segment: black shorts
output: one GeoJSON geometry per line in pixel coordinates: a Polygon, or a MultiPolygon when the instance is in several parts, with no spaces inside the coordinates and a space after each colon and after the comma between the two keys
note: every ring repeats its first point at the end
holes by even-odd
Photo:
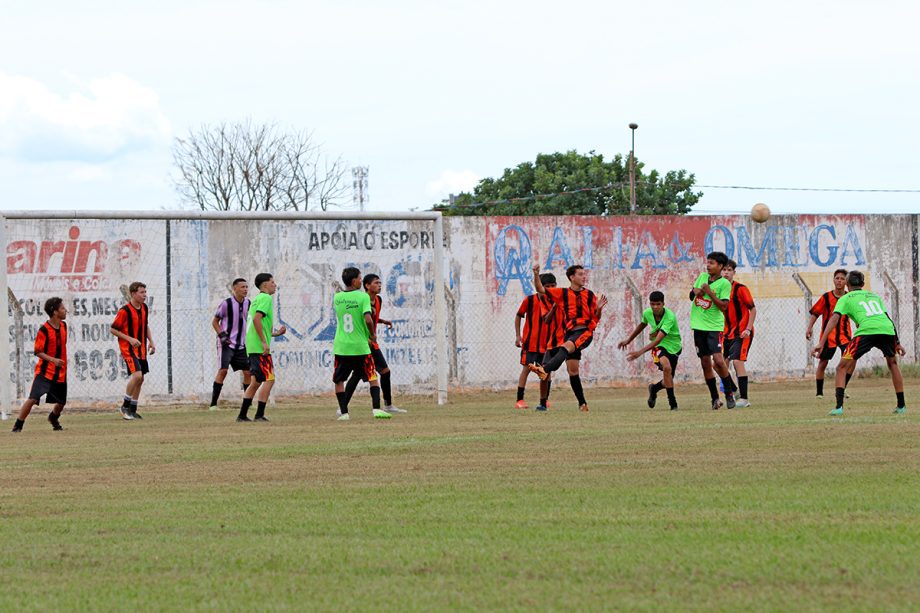
{"type": "Polygon", "coordinates": [[[534,364],[541,364],[543,361],[545,353],[543,352],[532,352],[521,349],[521,365],[534,364]]]}
{"type": "Polygon", "coordinates": [[[124,359],[129,373],[141,372],[142,376],[149,373],[148,361],[146,359],[132,358],[128,359],[124,359]]]}
{"type": "Polygon", "coordinates": [[[375,368],[377,372],[381,372],[384,370],[388,369],[388,365],[386,361],[385,357],[381,349],[379,347],[371,349],[371,355],[374,361],[375,368]]]}
{"type": "Polygon", "coordinates": [[[272,356],[260,354],[249,354],[248,357],[249,364],[248,369],[257,382],[275,381],[272,356]]]}
{"type": "Polygon", "coordinates": [[[333,383],[343,383],[348,380],[352,373],[356,374],[365,382],[377,380],[374,359],[371,353],[366,355],[355,355],[345,356],[335,355],[334,360],[334,364],[333,383]]]}
{"type": "Polygon", "coordinates": [[[67,392],[67,382],[55,382],[41,376],[36,376],[33,382],[28,398],[35,400],[39,404],[42,397],[44,395],[46,404],[66,404],[67,392]]]}
{"type": "Polygon", "coordinates": [[[820,360],[829,361],[833,358],[835,354],[837,349],[840,349],[842,355],[846,353],[847,345],[840,345],[833,347],[829,347],[825,344],[819,357],[820,360]]]}
{"type": "Polygon", "coordinates": [[[222,346],[221,353],[220,369],[223,370],[232,367],[233,371],[249,371],[250,367],[250,362],[249,357],[246,352],[245,348],[232,348],[228,346],[222,346]]]}
{"type": "Polygon", "coordinates": [[[681,350],[677,354],[673,354],[663,349],[659,347],[656,347],[655,360],[655,364],[658,369],[662,371],[661,360],[667,358],[670,364],[672,370],[672,374],[676,372],[681,350]]]}
{"type": "Polygon", "coordinates": [[[753,339],[754,331],[748,337],[742,338],[724,339],[723,343],[724,345],[723,354],[725,358],[730,360],[747,361],[749,349],[753,339]]]}
{"type": "Polygon", "coordinates": [[[565,342],[572,342],[575,346],[575,351],[569,353],[567,360],[580,360],[582,356],[581,351],[589,346],[593,340],[593,331],[585,328],[573,330],[566,333],[564,338],[565,342]]]}
{"type": "Polygon", "coordinates": [[[719,331],[709,331],[693,330],[694,342],[696,348],[697,356],[701,358],[716,354],[720,354],[722,350],[720,338],[721,334],[719,331]]]}
{"type": "Polygon", "coordinates": [[[857,360],[866,354],[873,348],[877,348],[882,352],[885,357],[894,357],[896,354],[896,343],[894,335],[878,335],[872,335],[856,336],[850,340],[843,353],[843,359],[848,359],[857,360]]]}

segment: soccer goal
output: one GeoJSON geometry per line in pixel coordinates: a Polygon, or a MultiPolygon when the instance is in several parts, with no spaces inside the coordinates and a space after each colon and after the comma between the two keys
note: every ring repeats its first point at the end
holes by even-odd
{"type": "MultiPolygon", "coordinates": [[[[279,288],[274,297],[275,323],[288,331],[273,341],[272,350],[279,381],[276,389],[280,397],[331,392],[335,315],[330,306],[344,267],[356,266],[363,274],[376,273],[382,281],[382,318],[393,324],[377,328],[380,345],[389,364],[396,394],[430,394],[441,404],[447,403],[448,365],[444,235],[441,213],[273,212],[102,212],[12,211],[0,218],[0,241],[6,245],[7,264],[0,274],[0,292],[9,296],[10,308],[0,310],[0,324],[11,333],[0,335],[0,353],[10,357],[11,375],[0,382],[4,415],[29,391],[34,336],[46,318],[42,305],[51,295],[63,298],[69,310],[68,377],[69,397],[76,401],[110,403],[122,394],[127,372],[109,329],[118,308],[127,301],[127,286],[135,280],[147,284],[151,332],[157,348],[144,390],[166,402],[205,401],[218,365],[218,342],[211,323],[218,304],[229,296],[232,281],[239,276],[251,282],[259,272],[273,273],[279,288]]],[[[258,293],[252,285],[250,299],[258,293]]]]}

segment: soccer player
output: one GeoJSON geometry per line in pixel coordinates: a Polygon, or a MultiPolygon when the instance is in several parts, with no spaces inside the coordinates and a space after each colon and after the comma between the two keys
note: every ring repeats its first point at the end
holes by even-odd
{"type": "Polygon", "coordinates": [[[139,397],[145,376],[149,371],[147,356],[155,354],[155,345],[150,333],[149,322],[149,311],[146,303],[147,291],[145,283],[135,281],[129,285],[129,302],[120,308],[111,327],[112,334],[117,337],[120,349],[130,375],[127,384],[122,406],[120,410],[124,420],[143,419],[137,412],[139,397]]]}
{"type": "Polygon", "coordinates": [[[530,364],[529,369],[537,374],[541,381],[545,380],[564,363],[566,364],[572,390],[579,404],[579,410],[583,412],[589,411],[580,379],[579,363],[581,358],[581,351],[589,346],[593,338],[593,334],[607,300],[605,294],[598,297],[585,287],[587,280],[586,270],[580,265],[574,265],[567,268],[566,275],[570,283],[570,288],[553,288],[548,290],[543,286],[540,276],[540,268],[537,264],[533,269],[533,282],[538,294],[547,296],[561,312],[564,333],[563,342],[557,346],[549,347],[542,364],[530,364]]]}
{"type": "Polygon", "coordinates": [[[664,293],[654,290],[649,296],[649,307],[643,311],[641,321],[628,338],[618,343],[618,348],[624,350],[648,325],[651,329],[650,342],[638,350],[627,353],[627,361],[634,361],[646,352],[651,351],[653,355],[653,361],[662,373],[662,380],[648,386],[649,394],[647,403],[650,409],[655,407],[658,393],[663,389],[666,391],[670,410],[679,410],[675,395],[673,378],[682,348],[681,337],[676,317],[673,311],[664,306],[664,293]]]}
{"type": "Polygon", "coordinates": [[[733,365],[736,372],[739,397],[735,402],[735,407],[751,407],[748,397],[748,375],[746,369],[746,362],[754,334],[754,326],[757,310],[748,287],[734,280],[737,264],[733,259],[729,259],[721,275],[731,283],[731,290],[728,300],[728,307],[725,313],[725,326],[723,334],[723,357],[733,365]]]}
{"type": "Polygon", "coordinates": [[[367,293],[358,291],[362,282],[360,272],[357,268],[349,267],[343,270],[341,277],[346,290],[335,294],[333,302],[337,323],[333,346],[334,352],[334,366],[333,381],[339,406],[339,421],[346,421],[350,419],[348,411],[348,401],[345,384],[352,373],[356,373],[364,381],[369,381],[372,401],[372,416],[378,419],[389,419],[391,414],[380,409],[380,388],[371,349],[376,340],[370,297],[367,293]]]}
{"type": "MultiPolygon", "coordinates": [[[[839,347],[841,354],[846,351],[846,347],[851,338],[851,328],[849,318],[845,316],[840,316],[836,325],[828,337],[826,344],[822,346],[816,371],[816,398],[823,399],[825,369],[839,347]]],[[[823,331],[832,316],[838,300],[846,293],[846,284],[848,271],[844,269],[839,269],[834,271],[833,279],[834,289],[823,294],[810,309],[810,316],[806,329],[805,338],[810,341],[812,337],[812,329],[818,318],[821,317],[821,326],[819,330],[823,331]]],[[[856,366],[856,360],[849,362],[850,369],[845,378],[845,387],[847,387],[856,366]]]]}
{"type": "Polygon", "coordinates": [[[21,407],[12,431],[14,433],[21,432],[25,421],[35,405],[40,403],[41,397],[45,395],[47,403],[55,403],[47,418],[55,431],[63,430],[59,420],[66,403],[67,389],[66,375],[67,357],[66,349],[67,339],[67,326],[66,321],[67,309],[60,297],[52,297],[45,302],[44,309],[49,318],[38,331],[34,345],[34,353],[39,359],[35,369],[35,375],[29,395],[21,407]]]}
{"type": "MultiPolygon", "coordinates": [[[[379,375],[379,383],[382,393],[384,406],[383,410],[391,414],[407,413],[407,410],[394,406],[392,402],[391,379],[391,373],[384,355],[377,342],[373,341],[370,345],[376,371],[379,375]]],[[[381,293],[382,283],[378,275],[370,273],[364,276],[362,284],[370,299],[371,303],[373,325],[371,329],[375,331],[378,324],[383,324],[391,329],[393,325],[391,321],[380,318],[382,303],[381,293]]],[[[346,405],[349,403],[361,379],[359,373],[353,372],[346,385],[346,405]]]]}
{"type": "Polygon", "coordinates": [[[213,383],[210,410],[217,410],[218,401],[228,369],[232,367],[234,371],[242,371],[243,377],[242,388],[244,392],[252,381],[249,369],[249,358],[246,352],[245,339],[250,301],[247,297],[248,293],[248,282],[242,278],[236,278],[232,284],[232,295],[221,302],[212,320],[212,326],[221,343],[220,366],[213,383]]]}
{"type": "MultiPolygon", "coordinates": [[[[514,322],[516,340],[515,345],[521,349],[520,362],[523,366],[519,376],[515,408],[528,409],[524,396],[527,378],[530,373],[529,364],[542,363],[547,346],[552,321],[547,320],[553,305],[544,295],[534,294],[524,298],[516,314],[514,322]],[[523,336],[521,330],[521,321],[524,321],[523,336]]],[[[544,381],[540,381],[540,403],[537,410],[546,410],[545,401],[548,397],[551,380],[548,378],[544,381]]],[[[556,287],[556,277],[551,273],[541,274],[541,281],[545,289],[552,289],[556,287]]]]}
{"type": "Polygon", "coordinates": [[[251,381],[244,393],[237,422],[250,422],[248,411],[258,391],[257,408],[254,421],[269,422],[265,416],[265,409],[272,388],[276,380],[270,348],[271,338],[283,335],[287,331],[284,325],[277,329],[273,329],[273,304],[272,297],[278,289],[272,274],[263,272],[256,275],[254,282],[260,292],[252,302],[249,309],[247,321],[245,345],[248,356],[251,381]]]}
{"type": "Polygon", "coordinates": [[[828,414],[837,416],[843,414],[846,375],[852,371],[851,364],[856,362],[873,348],[878,348],[885,357],[891,376],[897,403],[894,413],[903,415],[906,411],[902,376],[897,360],[897,355],[905,356],[905,351],[899,341],[898,334],[881,298],[874,293],[864,290],[865,281],[864,274],[858,271],[850,271],[847,276],[847,284],[849,291],[838,299],[832,315],[826,325],[817,346],[813,351],[814,357],[819,357],[829,337],[843,316],[849,317],[858,327],[846,347],[836,369],[836,407],[828,414]]]}
{"type": "Polygon", "coordinates": [[[731,409],[736,406],[733,392],[735,388],[722,353],[720,338],[725,326],[725,316],[731,291],[731,283],[722,276],[722,270],[728,262],[727,256],[721,252],[712,252],[707,255],[706,265],[707,270],[699,275],[689,295],[691,302],[691,326],[694,336],[694,342],[706,383],[710,392],[713,410],[719,409],[722,405],[716,384],[715,375],[719,375],[723,383],[727,408],[731,409]]]}

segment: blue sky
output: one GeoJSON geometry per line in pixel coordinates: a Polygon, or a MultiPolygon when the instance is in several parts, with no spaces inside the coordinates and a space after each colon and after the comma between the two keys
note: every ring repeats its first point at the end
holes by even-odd
{"type": "MultiPolygon", "coordinates": [[[[660,170],[688,168],[700,184],[796,187],[918,189],[917,162],[920,41],[914,34],[920,8],[909,2],[655,2],[640,6],[624,2],[317,2],[34,2],[0,0],[0,180],[3,186],[1,209],[176,209],[170,149],[173,139],[204,123],[253,119],[311,132],[327,153],[370,168],[371,211],[422,208],[545,151],[569,150],[628,153],[630,122],[637,122],[636,149],[639,159],[660,170]]],[[[700,211],[742,211],[763,200],[776,212],[920,212],[920,194],[863,194],[705,190],[700,211]]]]}

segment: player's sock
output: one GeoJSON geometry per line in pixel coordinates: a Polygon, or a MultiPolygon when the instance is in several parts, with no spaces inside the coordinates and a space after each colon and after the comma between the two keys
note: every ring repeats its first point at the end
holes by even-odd
{"type": "Polygon", "coordinates": [[[138,401],[133,399],[130,402],[130,411],[132,415],[136,415],[138,407],[138,401]]]}
{"type": "Polygon", "coordinates": [[[519,386],[517,389],[517,401],[520,401],[524,399],[525,392],[525,388],[519,386]]]}
{"type": "Polygon", "coordinates": [[[360,382],[360,377],[356,374],[352,374],[351,378],[346,382],[345,391],[345,405],[347,406],[350,402],[356,389],[360,382]]]}
{"type": "Polygon", "coordinates": [[[377,386],[372,386],[370,389],[372,400],[372,409],[380,409],[380,388],[377,386]]]}
{"type": "Polygon", "coordinates": [[[584,395],[583,389],[579,375],[570,375],[570,382],[572,390],[580,406],[587,404],[584,395]]]}
{"type": "Polygon", "coordinates": [[[664,385],[663,380],[652,384],[652,388],[656,394],[662,390],[662,389],[666,389],[664,385]]]}
{"type": "Polygon", "coordinates": [[[247,417],[248,411],[252,404],[252,398],[246,398],[244,397],[242,401],[241,408],[237,419],[246,419],[247,417]]]}
{"type": "Polygon", "coordinates": [[[551,378],[550,379],[546,381],[546,394],[548,400],[548,396],[549,398],[552,382],[551,378]]]}
{"type": "Polygon", "coordinates": [[[748,380],[749,382],[747,375],[742,377],[738,377],[738,385],[740,398],[744,399],[748,399],[748,380]]]}
{"type": "Polygon", "coordinates": [[[669,407],[676,407],[677,403],[673,387],[665,388],[667,395],[669,407]]]}
{"type": "Polygon", "coordinates": [[[391,381],[390,377],[391,373],[388,372],[380,375],[380,386],[382,393],[384,404],[384,406],[392,406],[391,381]]]}
{"type": "Polygon", "coordinates": [[[716,379],[714,377],[705,380],[710,392],[711,398],[713,400],[717,400],[719,396],[718,397],[718,392],[716,384],[716,379]]]}
{"type": "Polygon", "coordinates": [[[816,379],[816,395],[821,396],[823,396],[824,386],[824,379],[816,379]]]}
{"type": "Polygon", "coordinates": [[[848,373],[846,374],[845,383],[845,388],[849,386],[848,385],[853,375],[852,373],[848,373]]]}
{"type": "Polygon", "coordinates": [[[844,403],[845,388],[841,387],[835,387],[836,401],[836,408],[842,408],[844,403]]]}
{"type": "Polygon", "coordinates": [[[132,397],[127,395],[124,395],[123,400],[123,408],[130,408],[132,399],[132,397]]]}
{"type": "Polygon", "coordinates": [[[343,415],[348,414],[348,408],[347,393],[343,391],[344,392],[336,392],[336,396],[338,401],[339,407],[339,412],[343,415]]]}
{"type": "Polygon", "coordinates": [[[266,402],[258,401],[257,404],[257,410],[255,416],[256,419],[264,417],[265,410],[266,406],[266,402]]]}
{"type": "Polygon", "coordinates": [[[544,361],[543,365],[545,372],[552,372],[558,369],[566,360],[569,354],[568,350],[564,347],[559,347],[556,351],[553,357],[548,361],[544,361]]]}
{"type": "Polygon", "coordinates": [[[734,393],[737,389],[730,375],[726,377],[720,377],[725,391],[728,393],[734,393]]]}
{"type": "Polygon", "coordinates": [[[905,406],[905,400],[904,393],[903,391],[901,392],[896,392],[897,404],[897,408],[904,408],[905,406]]]}
{"type": "Polygon", "coordinates": [[[220,395],[222,390],[223,384],[215,381],[212,387],[212,397],[210,406],[216,406],[220,395]]]}
{"type": "Polygon", "coordinates": [[[22,429],[24,424],[24,420],[20,419],[15,420],[14,428],[11,430],[14,432],[20,432],[22,429]]]}
{"type": "Polygon", "coordinates": [[[540,400],[540,405],[545,407],[548,401],[548,396],[546,397],[541,397],[540,400]]]}
{"type": "Polygon", "coordinates": [[[244,383],[241,384],[242,391],[245,392],[249,385],[249,384],[244,382],[244,383]]]}

